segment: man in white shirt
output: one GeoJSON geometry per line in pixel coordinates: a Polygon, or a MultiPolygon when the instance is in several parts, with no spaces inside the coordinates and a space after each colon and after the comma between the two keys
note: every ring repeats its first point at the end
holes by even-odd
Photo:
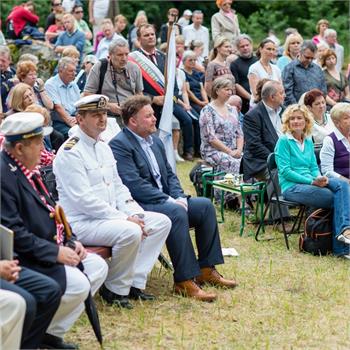
{"type": "Polygon", "coordinates": [[[203,20],[203,13],[199,10],[194,10],[192,16],[192,24],[187,26],[183,28],[183,35],[185,39],[185,46],[189,48],[191,41],[196,40],[203,42],[204,47],[203,54],[203,58],[208,57],[209,49],[209,32],[206,27],[202,26],[203,20]]]}
{"type": "Polygon", "coordinates": [[[117,39],[121,39],[125,40],[123,37],[115,33],[115,30],[112,21],[108,21],[102,25],[102,31],[104,35],[104,37],[100,42],[97,49],[96,56],[98,59],[107,58],[108,54],[109,46],[111,42],[117,39]]]}

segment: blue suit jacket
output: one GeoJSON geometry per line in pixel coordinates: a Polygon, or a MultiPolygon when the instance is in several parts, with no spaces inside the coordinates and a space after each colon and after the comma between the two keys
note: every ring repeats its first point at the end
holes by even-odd
{"type": "Polygon", "coordinates": [[[57,262],[58,246],[55,239],[56,231],[56,227],[55,220],[50,217],[50,211],[42,201],[37,193],[30,184],[23,173],[12,159],[3,151],[1,155],[1,224],[14,231],[14,250],[21,265],[32,269],[42,273],[56,280],[60,285],[63,293],[66,286],[66,278],[64,265],[57,262]]]}
{"type": "Polygon", "coordinates": [[[163,187],[162,192],[158,186],[148,159],[137,139],[127,128],[125,128],[111,140],[109,144],[117,161],[118,172],[123,182],[129,189],[133,198],[140,204],[157,204],[164,203],[170,196],[174,198],[186,197],[182,189],[179,181],[177,177],[173,172],[167,160],[165,150],[162,141],[156,136],[152,136],[153,140],[153,144],[151,147],[157,160],[160,169],[161,177],[161,182],[163,187]]]}

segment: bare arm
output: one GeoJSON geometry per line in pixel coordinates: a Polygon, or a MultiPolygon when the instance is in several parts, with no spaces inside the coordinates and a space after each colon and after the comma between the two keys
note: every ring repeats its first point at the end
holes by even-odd
{"type": "Polygon", "coordinates": [[[208,97],[211,97],[211,93],[212,83],[211,81],[206,81],[204,86],[208,97]]]}
{"type": "Polygon", "coordinates": [[[249,92],[248,91],[244,89],[244,87],[237,83],[236,84],[236,91],[237,95],[241,96],[242,98],[246,98],[244,99],[250,100],[251,96],[249,92]]]}
{"type": "Polygon", "coordinates": [[[254,74],[249,74],[248,77],[250,88],[252,94],[254,98],[255,101],[257,97],[257,93],[256,90],[257,84],[259,80],[258,76],[257,76],[254,74]]]}
{"type": "Polygon", "coordinates": [[[65,110],[62,105],[57,104],[53,106],[55,110],[58,114],[64,123],[65,123],[70,126],[72,126],[76,124],[76,118],[70,116],[65,110]]]}
{"type": "Polygon", "coordinates": [[[95,23],[95,21],[93,11],[93,4],[94,0],[89,0],[88,8],[89,16],[89,21],[93,26],[95,23]]]}

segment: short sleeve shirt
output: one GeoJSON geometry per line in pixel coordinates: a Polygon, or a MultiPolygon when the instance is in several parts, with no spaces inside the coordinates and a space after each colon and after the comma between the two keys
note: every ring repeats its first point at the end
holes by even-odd
{"type": "MultiPolygon", "coordinates": [[[[111,103],[121,103],[126,100],[127,97],[143,92],[143,82],[141,72],[138,66],[131,62],[127,63],[125,70],[119,71],[113,70],[109,61],[108,64],[107,69],[102,87],[101,93],[109,97],[111,103]],[[113,83],[114,79],[116,83],[116,88],[113,83]]],[[[99,61],[92,68],[88,77],[84,90],[85,92],[96,93],[99,85],[101,62],[99,61]]]]}

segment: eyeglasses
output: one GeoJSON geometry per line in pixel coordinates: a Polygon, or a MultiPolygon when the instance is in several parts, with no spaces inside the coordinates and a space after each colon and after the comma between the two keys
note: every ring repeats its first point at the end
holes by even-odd
{"type": "Polygon", "coordinates": [[[81,11],[76,11],[73,13],[78,14],[83,13],[82,9],[81,11]]]}

